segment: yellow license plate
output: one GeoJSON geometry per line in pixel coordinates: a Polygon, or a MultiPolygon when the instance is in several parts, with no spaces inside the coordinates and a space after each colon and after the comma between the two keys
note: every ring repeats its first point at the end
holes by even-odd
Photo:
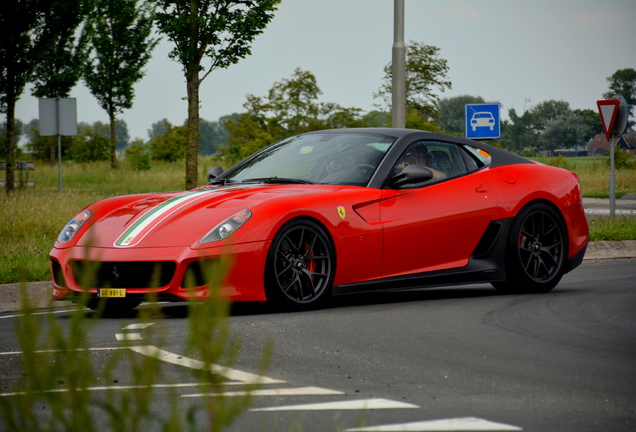
{"type": "Polygon", "coordinates": [[[99,289],[97,295],[101,298],[118,298],[125,297],[126,295],[126,289],[120,289],[106,288],[104,289],[99,289]]]}

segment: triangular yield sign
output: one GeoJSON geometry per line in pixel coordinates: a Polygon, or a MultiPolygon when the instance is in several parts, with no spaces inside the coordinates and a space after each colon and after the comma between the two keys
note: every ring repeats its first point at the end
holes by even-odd
{"type": "Polygon", "coordinates": [[[620,99],[609,99],[607,100],[598,100],[597,103],[598,108],[606,138],[609,141],[611,137],[614,124],[618,111],[620,103],[620,99]]]}

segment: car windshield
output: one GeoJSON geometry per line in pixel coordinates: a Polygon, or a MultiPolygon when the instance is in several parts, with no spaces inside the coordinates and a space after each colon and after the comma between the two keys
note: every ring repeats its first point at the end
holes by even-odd
{"type": "Polygon", "coordinates": [[[396,138],[377,134],[328,132],[299,135],[273,144],[233,167],[213,182],[234,182],[299,183],[339,184],[366,186],[387,151],[396,138]]]}

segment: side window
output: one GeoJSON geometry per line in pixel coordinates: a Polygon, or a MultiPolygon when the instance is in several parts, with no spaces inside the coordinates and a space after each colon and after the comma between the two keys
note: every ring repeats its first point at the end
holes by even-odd
{"type": "Polygon", "coordinates": [[[490,155],[483,150],[468,146],[463,147],[466,151],[466,162],[469,172],[471,172],[481,168],[485,166],[489,166],[491,161],[490,155]]]}
{"type": "Polygon", "coordinates": [[[410,145],[402,155],[393,169],[392,175],[397,175],[408,165],[415,164],[430,169],[433,173],[433,178],[429,181],[407,186],[411,188],[419,187],[453,177],[465,174],[469,171],[463,155],[464,151],[454,144],[448,143],[429,141],[419,141],[410,145]]]}

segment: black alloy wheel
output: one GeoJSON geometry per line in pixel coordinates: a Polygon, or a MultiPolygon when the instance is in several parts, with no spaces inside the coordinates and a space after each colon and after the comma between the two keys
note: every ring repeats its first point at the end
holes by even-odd
{"type": "Polygon", "coordinates": [[[563,274],[567,257],[567,232],[561,217],[553,207],[543,203],[531,203],[522,209],[513,222],[510,232],[506,253],[506,282],[493,283],[494,287],[502,292],[537,293],[548,292],[558,284],[563,274]]]}
{"type": "Polygon", "coordinates": [[[265,280],[268,300],[297,308],[308,308],[317,306],[330,294],[335,268],[333,248],[330,240],[323,228],[313,221],[301,219],[291,221],[283,226],[275,236],[268,253],[265,280]]]}

